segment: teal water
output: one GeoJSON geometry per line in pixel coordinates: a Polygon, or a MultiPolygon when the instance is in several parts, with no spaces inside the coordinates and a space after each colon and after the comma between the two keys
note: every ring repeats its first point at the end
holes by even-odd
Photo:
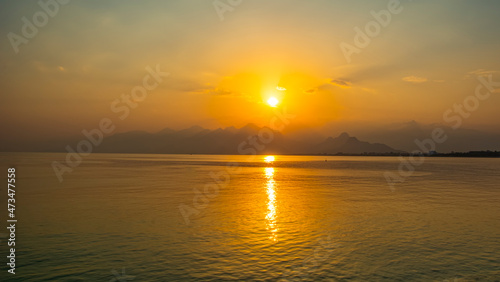
{"type": "MultiPolygon", "coordinates": [[[[398,171],[399,159],[389,157],[334,157],[274,156],[274,160],[261,155],[252,160],[247,156],[147,155],[91,154],[59,183],[51,167],[52,161],[64,161],[65,154],[1,153],[1,167],[6,173],[9,166],[16,167],[16,213],[18,221],[16,231],[16,275],[8,274],[6,238],[0,238],[0,248],[4,262],[0,275],[0,281],[350,281],[500,281],[500,159],[427,158],[405,182],[397,185],[392,192],[382,174],[386,171],[398,171]]],[[[4,184],[0,194],[1,206],[6,207],[7,192],[4,184]]],[[[7,208],[0,212],[1,226],[5,231],[7,208]]]]}

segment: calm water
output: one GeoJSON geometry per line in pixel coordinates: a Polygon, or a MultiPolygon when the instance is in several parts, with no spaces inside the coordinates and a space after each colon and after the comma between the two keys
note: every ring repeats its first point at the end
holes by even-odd
{"type": "MultiPolygon", "coordinates": [[[[0,238],[3,261],[0,281],[302,281],[500,281],[500,159],[430,158],[392,193],[383,176],[386,170],[396,171],[400,161],[395,157],[333,157],[275,156],[275,160],[261,156],[251,160],[246,156],[141,155],[95,154],[88,157],[59,183],[51,167],[52,161],[64,161],[65,154],[19,154],[1,153],[1,162],[3,171],[13,164],[17,170],[17,264],[15,277],[7,273],[6,260],[7,250],[5,238],[0,238]],[[238,167],[228,167],[228,162],[236,162],[238,167]],[[230,168],[229,180],[223,177],[230,168]]],[[[1,208],[6,206],[6,188],[1,188],[1,208]]],[[[2,208],[0,219],[4,231],[7,210],[2,208]]]]}

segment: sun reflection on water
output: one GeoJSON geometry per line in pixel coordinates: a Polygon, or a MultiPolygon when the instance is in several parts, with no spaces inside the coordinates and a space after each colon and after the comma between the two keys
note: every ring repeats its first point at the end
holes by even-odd
{"type": "Polygon", "coordinates": [[[274,241],[278,241],[277,234],[278,228],[276,222],[276,197],[275,184],[274,175],[275,171],[273,167],[265,167],[265,175],[267,179],[267,183],[266,184],[268,200],[267,203],[267,207],[266,222],[267,228],[271,233],[269,239],[274,241]]]}
{"type": "Polygon", "coordinates": [[[273,163],[271,162],[275,161],[275,157],[273,156],[266,156],[264,159],[266,163],[273,163]]]}

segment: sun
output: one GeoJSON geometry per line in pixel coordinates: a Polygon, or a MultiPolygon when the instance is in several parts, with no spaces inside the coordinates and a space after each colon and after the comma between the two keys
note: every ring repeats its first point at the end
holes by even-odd
{"type": "Polygon", "coordinates": [[[279,102],[278,99],[274,97],[270,97],[267,101],[267,102],[271,107],[275,107],[277,106],[279,102]]]}

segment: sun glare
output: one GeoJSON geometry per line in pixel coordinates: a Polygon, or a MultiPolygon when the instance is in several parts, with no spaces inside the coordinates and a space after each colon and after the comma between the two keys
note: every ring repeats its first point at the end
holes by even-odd
{"type": "Polygon", "coordinates": [[[275,157],[273,156],[267,156],[264,158],[265,162],[269,163],[274,161],[275,159],[275,157]]]}
{"type": "Polygon", "coordinates": [[[277,98],[273,97],[272,97],[268,99],[267,102],[271,107],[275,107],[277,106],[279,102],[277,98]]]}

